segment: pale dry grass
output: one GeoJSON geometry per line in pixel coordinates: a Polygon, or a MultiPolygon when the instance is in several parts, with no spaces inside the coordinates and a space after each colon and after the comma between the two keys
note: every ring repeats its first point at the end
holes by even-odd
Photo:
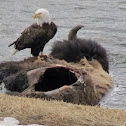
{"type": "Polygon", "coordinates": [[[13,96],[4,95],[0,95],[0,116],[2,120],[2,117],[7,117],[9,116],[14,117],[20,121],[22,125],[23,124],[27,124],[31,123],[44,124],[54,126],[104,126],[110,125],[109,126],[123,125],[121,126],[126,125],[126,111],[113,109],[105,109],[97,107],[85,106],[81,105],[77,105],[69,103],[65,103],[61,101],[49,101],[38,99],[29,98],[13,96]]]}

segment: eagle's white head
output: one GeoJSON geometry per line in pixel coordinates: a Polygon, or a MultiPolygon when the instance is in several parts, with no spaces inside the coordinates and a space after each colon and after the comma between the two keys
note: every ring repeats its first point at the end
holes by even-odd
{"type": "Polygon", "coordinates": [[[37,24],[42,27],[43,23],[47,23],[50,24],[51,22],[51,18],[49,12],[45,9],[41,8],[43,9],[38,9],[33,16],[34,19],[37,19],[37,24]]]}

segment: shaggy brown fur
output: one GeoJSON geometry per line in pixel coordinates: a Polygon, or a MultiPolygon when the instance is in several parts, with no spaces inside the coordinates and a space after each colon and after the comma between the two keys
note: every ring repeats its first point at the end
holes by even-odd
{"type": "Polygon", "coordinates": [[[0,65],[2,70],[4,69],[3,73],[2,73],[2,71],[0,76],[4,76],[1,74],[5,73],[6,73],[6,76],[0,81],[4,82],[7,89],[12,91],[21,92],[23,91],[23,95],[30,97],[36,97],[48,99],[54,99],[61,100],[78,104],[86,104],[93,105],[97,104],[111,86],[112,82],[111,77],[104,71],[99,63],[95,60],[90,61],[90,62],[85,59],[82,59],[81,62],[77,63],[68,63],[64,61],[58,60],[52,58],[48,58],[44,60],[39,64],[36,63],[36,58],[30,58],[23,61],[15,62],[6,62],[5,65],[1,64],[0,65]],[[13,68],[17,68],[17,72],[11,73],[10,75],[10,73],[13,68]]]}

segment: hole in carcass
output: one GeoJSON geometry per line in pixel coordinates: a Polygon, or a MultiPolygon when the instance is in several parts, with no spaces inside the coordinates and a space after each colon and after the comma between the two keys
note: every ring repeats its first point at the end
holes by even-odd
{"type": "Polygon", "coordinates": [[[35,91],[50,91],[61,87],[65,85],[70,85],[77,81],[77,79],[76,75],[67,68],[63,67],[54,67],[52,68],[48,68],[43,75],[44,76],[41,76],[38,82],[35,86],[35,91]]]}

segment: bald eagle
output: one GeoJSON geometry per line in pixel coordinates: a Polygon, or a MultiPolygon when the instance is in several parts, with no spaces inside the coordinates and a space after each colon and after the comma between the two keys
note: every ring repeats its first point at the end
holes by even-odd
{"type": "Polygon", "coordinates": [[[57,58],[61,60],[66,60],[68,62],[79,62],[82,58],[86,57],[89,61],[93,59],[95,59],[102,65],[103,69],[107,72],[109,71],[109,66],[107,54],[105,48],[103,47],[95,41],[89,39],[85,39],[79,38],[77,36],[77,31],[83,27],[82,25],[78,25],[74,27],[70,30],[70,31],[68,35],[68,40],[64,40],[63,42],[61,41],[56,41],[53,46],[51,50],[51,51],[50,55],[55,58],[57,58]]]}
{"type": "Polygon", "coordinates": [[[9,47],[13,45],[14,45],[14,49],[13,47],[11,54],[13,55],[18,51],[22,50],[26,48],[31,48],[31,54],[34,56],[38,56],[41,51],[41,55],[43,54],[42,52],[45,45],[49,40],[53,38],[57,31],[57,27],[51,20],[49,12],[45,9],[38,9],[33,16],[34,20],[36,18],[37,20],[36,21],[38,22],[34,23],[27,28],[22,32],[20,37],[15,41],[11,44],[10,43],[9,47]]]}

